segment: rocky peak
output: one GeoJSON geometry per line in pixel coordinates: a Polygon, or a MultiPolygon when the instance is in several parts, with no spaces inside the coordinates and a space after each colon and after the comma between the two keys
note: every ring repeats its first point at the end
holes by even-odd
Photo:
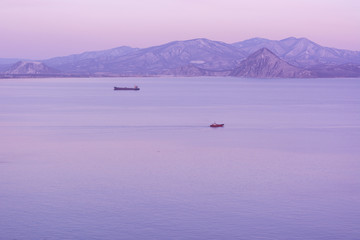
{"type": "Polygon", "coordinates": [[[286,62],[278,57],[267,48],[262,48],[249,56],[249,57],[240,63],[240,66],[231,73],[232,76],[248,77],[257,78],[275,78],[300,77],[304,77],[309,73],[286,62]]]}
{"type": "Polygon", "coordinates": [[[260,49],[249,56],[248,59],[253,58],[261,59],[274,58],[278,59],[280,58],[276,56],[273,52],[266,48],[262,48],[260,49]]]}

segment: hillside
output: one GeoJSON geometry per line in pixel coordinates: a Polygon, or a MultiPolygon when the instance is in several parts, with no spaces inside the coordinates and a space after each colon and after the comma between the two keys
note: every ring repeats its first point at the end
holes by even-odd
{"type": "Polygon", "coordinates": [[[295,66],[302,67],[310,67],[318,65],[337,65],[351,63],[355,63],[360,64],[360,52],[358,51],[343,50],[334,48],[324,47],[305,38],[297,38],[291,37],[279,41],[260,38],[255,38],[232,44],[248,55],[249,55],[262,48],[267,48],[282,59],[295,66]]]}
{"type": "Polygon", "coordinates": [[[266,48],[262,48],[249,56],[249,57],[240,63],[240,67],[236,68],[230,75],[239,77],[260,78],[291,78],[308,77],[312,77],[310,72],[291,65],[278,57],[276,55],[266,48]]]}
{"type": "Polygon", "coordinates": [[[39,62],[19,61],[11,66],[4,72],[5,74],[14,75],[42,75],[57,74],[60,72],[59,71],[49,67],[43,63],[41,62],[40,62],[39,62]]]}

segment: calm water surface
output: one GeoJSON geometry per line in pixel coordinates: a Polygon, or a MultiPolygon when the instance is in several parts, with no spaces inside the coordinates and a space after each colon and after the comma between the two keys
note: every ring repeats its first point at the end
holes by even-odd
{"type": "Polygon", "coordinates": [[[320,239],[360,239],[360,79],[266,79],[210,78],[101,78],[95,79],[0,79],[0,240],[52,240],[77,239],[81,240],[186,239],[245,239],[303,240],[320,239]],[[113,86],[132,86],[138,84],[141,91],[113,91],[113,86]],[[207,126],[214,121],[225,124],[225,128],[213,129],[207,126]]]}

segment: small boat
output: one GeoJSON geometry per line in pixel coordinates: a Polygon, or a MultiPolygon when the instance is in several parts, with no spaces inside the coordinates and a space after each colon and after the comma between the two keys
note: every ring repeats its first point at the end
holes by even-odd
{"type": "Polygon", "coordinates": [[[114,90],[140,90],[140,88],[139,87],[135,85],[133,88],[129,87],[114,87],[114,90]]]}
{"type": "Polygon", "coordinates": [[[220,124],[214,123],[209,126],[215,128],[220,127],[224,127],[224,124],[220,124]]]}

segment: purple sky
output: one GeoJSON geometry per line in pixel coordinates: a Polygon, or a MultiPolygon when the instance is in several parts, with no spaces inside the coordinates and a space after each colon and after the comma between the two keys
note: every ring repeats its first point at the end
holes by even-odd
{"type": "Polygon", "coordinates": [[[0,0],[0,58],[26,58],[39,59],[71,54],[87,51],[107,49],[125,45],[133,47],[145,47],[157,45],[176,40],[183,40],[202,37],[229,43],[240,41],[254,37],[261,37],[277,40],[292,36],[297,37],[305,37],[324,46],[334,47],[353,50],[360,50],[360,0],[354,0],[0,0]]]}

